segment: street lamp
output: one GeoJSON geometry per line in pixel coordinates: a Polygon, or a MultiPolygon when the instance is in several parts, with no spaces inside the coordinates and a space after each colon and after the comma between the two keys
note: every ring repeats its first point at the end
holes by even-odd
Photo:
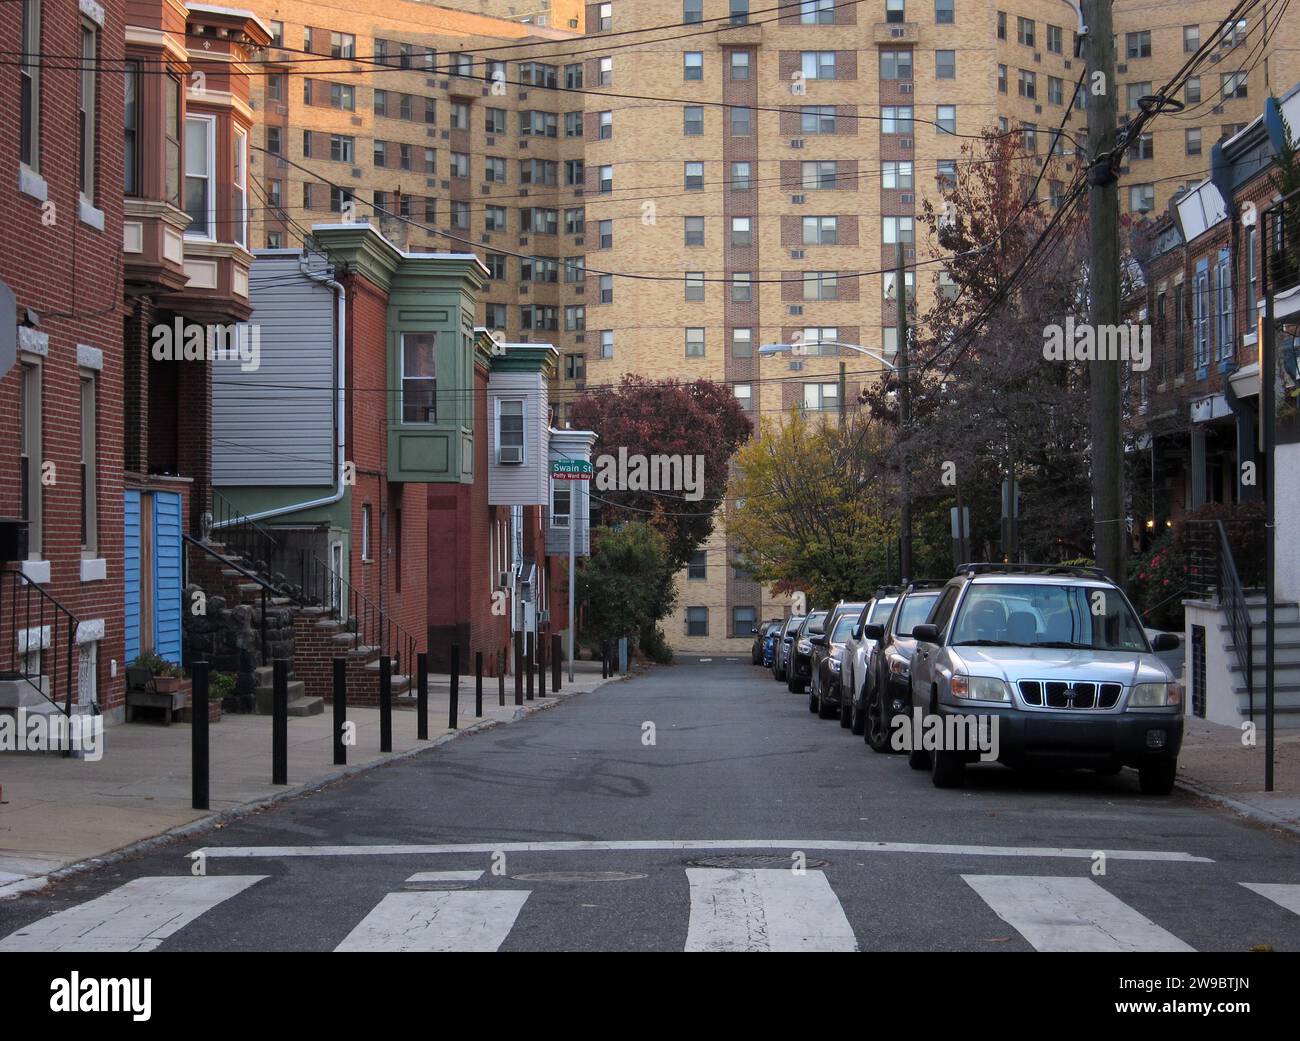
{"type": "Polygon", "coordinates": [[[830,346],[854,351],[871,357],[894,372],[900,371],[900,367],[891,361],[879,350],[861,345],[832,340],[815,340],[796,343],[774,343],[764,344],[759,347],[759,355],[766,356],[781,353],[802,353],[811,347],[830,346]]]}

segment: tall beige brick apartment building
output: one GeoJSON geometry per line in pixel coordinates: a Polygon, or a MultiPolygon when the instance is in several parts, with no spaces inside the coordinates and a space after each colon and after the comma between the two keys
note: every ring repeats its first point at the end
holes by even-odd
{"type": "MultiPolygon", "coordinates": [[[[1047,156],[1084,65],[1074,57],[1076,14],[1065,0],[618,0],[606,3],[463,0],[442,6],[396,0],[370,11],[296,0],[263,0],[252,5],[277,33],[255,101],[261,124],[253,199],[265,208],[254,242],[267,246],[297,245],[305,228],[352,210],[410,249],[474,249],[495,274],[479,319],[516,340],[545,340],[559,347],[558,422],[575,393],[630,373],[728,381],[756,419],[799,406],[836,414],[839,361],[848,363],[847,399],[881,367],[864,356],[831,348],[803,357],[757,357],[759,344],[801,336],[894,351],[893,274],[846,275],[890,268],[900,239],[910,262],[939,255],[935,244],[915,240],[916,215],[954,173],[963,145],[986,128],[1022,131],[1028,147],[1047,156]]],[[[1213,144],[1254,117],[1269,92],[1283,93],[1300,75],[1291,41],[1300,19],[1278,0],[1263,0],[1214,47],[1213,57],[1183,92],[1184,112],[1160,116],[1130,154],[1122,175],[1121,209],[1137,214],[1162,210],[1175,192],[1207,174],[1213,144]]],[[[1135,114],[1137,98],[1162,86],[1215,31],[1227,7],[1217,0],[1116,1],[1115,20],[1121,115],[1135,114]]],[[[682,580],[678,613],[667,625],[670,641],[683,650],[742,652],[754,622],[784,609],[731,567],[724,521],[682,580]]],[[[936,266],[916,278],[921,301],[936,289],[936,266]]],[[[1077,174],[1068,141],[1060,141],[1065,178],[1077,174]]],[[[1052,178],[1039,194],[1051,206],[1065,186],[1052,178]]],[[[1082,139],[1086,121],[1080,107],[1066,125],[1082,139]]]]}

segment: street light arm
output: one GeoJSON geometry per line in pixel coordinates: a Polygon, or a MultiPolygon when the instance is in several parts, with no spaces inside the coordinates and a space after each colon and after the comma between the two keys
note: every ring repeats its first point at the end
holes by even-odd
{"type": "MultiPolygon", "coordinates": [[[[798,346],[804,347],[817,346],[831,346],[844,349],[848,349],[865,355],[874,359],[892,371],[899,372],[899,367],[878,350],[860,345],[831,340],[808,341],[798,346]]],[[[779,353],[793,353],[797,345],[786,343],[762,344],[759,349],[760,355],[767,355],[779,353]]]]}

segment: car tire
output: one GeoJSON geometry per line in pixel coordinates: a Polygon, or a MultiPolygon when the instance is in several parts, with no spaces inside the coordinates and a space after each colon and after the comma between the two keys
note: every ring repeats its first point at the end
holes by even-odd
{"type": "Polygon", "coordinates": [[[851,733],[855,736],[863,736],[865,731],[865,726],[866,720],[864,711],[855,700],[850,700],[850,727],[851,733]]]}
{"type": "Polygon", "coordinates": [[[931,763],[930,753],[922,749],[914,749],[908,752],[908,765],[915,770],[926,770],[930,769],[931,763]]]}
{"type": "Polygon", "coordinates": [[[849,729],[851,724],[851,705],[845,694],[843,686],[841,684],[839,709],[840,715],[840,726],[845,729],[849,729]]]}
{"type": "Polygon", "coordinates": [[[1159,760],[1139,768],[1139,781],[1141,790],[1144,794],[1153,795],[1169,795],[1173,790],[1176,774],[1176,760],[1159,760]]]}
{"type": "Polygon", "coordinates": [[[817,699],[818,705],[817,714],[820,719],[833,719],[837,714],[837,707],[828,703],[825,698],[820,697],[817,699]]]}
{"type": "Polygon", "coordinates": [[[929,754],[931,770],[931,777],[933,785],[938,788],[959,788],[964,786],[966,765],[963,753],[947,750],[935,750],[929,754]]]}
{"type": "MultiPolygon", "coordinates": [[[[883,753],[891,752],[890,741],[890,728],[885,717],[883,701],[874,689],[870,694],[865,713],[864,739],[874,752],[883,753]]],[[[913,764],[914,768],[921,769],[928,767],[928,761],[919,767],[913,764]]]]}
{"type": "Polygon", "coordinates": [[[820,707],[816,698],[810,695],[808,705],[810,713],[819,713],[819,709],[820,707]]]}

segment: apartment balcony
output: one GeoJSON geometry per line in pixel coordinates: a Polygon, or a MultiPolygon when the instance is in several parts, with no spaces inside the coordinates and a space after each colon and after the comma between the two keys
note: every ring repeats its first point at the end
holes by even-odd
{"type": "Polygon", "coordinates": [[[916,45],[919,41],[919,24],[914,22],[876,22],[873,27],[873,33],[874,41],[877,46],[902,45],[916,45]]]}

